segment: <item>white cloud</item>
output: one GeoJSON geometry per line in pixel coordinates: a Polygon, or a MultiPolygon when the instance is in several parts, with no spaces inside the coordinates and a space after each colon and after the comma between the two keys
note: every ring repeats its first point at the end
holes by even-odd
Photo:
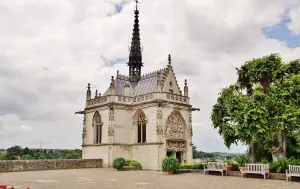
{"type": "Polygon", "coordinates": [[[28,126],[24,125],[20,126],[20,129],[26,131],[32,130],[32,128],[28,126]]]}
{"type": "Polygon", "coordinates": [[[296,7],[290,11],[289,14],[291,20],[287,25],[290,30],[297,35],[300,35],[300,7],[296,7]]]}
{"type": "MultiPolygon", "coordinates": [[[[37,147],[42,139],[44,147],[80,148],[81,143],[82,117],[73,113],[84,108],[86,87],[88,82],[92,83],[93,91],[96,87],[100,93],[104,93],[109,84],[111,75],[116,75],[117,68],[123,75],[128,73],[125,63],[114,65],[110,67],[105,66],[102,57],[109,60],[120,58],[128,59],[128,48],[130,44],[133,25],[133,3],[128,0],[121,13],[112,15],[115,11],[112,3],[121,3],[117,0],[93,0],[89,1],[73,0],[33,0],[29,1],[21,0],[16,1],[2,0],[0,4],[0,19],[1,23],[0,38],[1,42],[0,51],[0,83],[1,89],[0,98],[0,119],[2,123],[1,136],[7,139],[0,143],[0,148],[7,147],[16,144],[37,147]],[[36,132],[28,132],[25,138],[21,133],[14,133],[9,129],[11,125],[29,125],[36,132]]],[[[145,66],[141,72],[152,71],[167,66],[167,54],[172,53],[173,66],[178,81],[182,89],[184,79],[188,79],[191,98],[191,103],[196,107],[200,107],[202,111],[193,113],[193,118],[195,130],[193,142],[200,151],[227,151],[220,136],[211,126],[209,115],[212,107],[221,89],[235,81],[236,75],[234,67],[242,65],[247,60],[275,52],[282,53],[284,60],[299,58],[300,48],[290,49],[283,42],[267,39],[262,32],[262,28],[278,24],[288,9],[298,10],[300,6],[298,0],[275,0],[271,2],[267,0],[226,0],[202,1],[196,0],[180,1],[164,0],[143,0],[140,5],[141,40],[144,47],[143,60],[145,66]]],[[[244,147],[232,147],[232,151],[243,151],[244,147]]],[[[297,23],[295,15],[292,19],[293,24],[297,23]]],[[[296,26],[291,26],[293,30],[298,31],[296,26]]]]}

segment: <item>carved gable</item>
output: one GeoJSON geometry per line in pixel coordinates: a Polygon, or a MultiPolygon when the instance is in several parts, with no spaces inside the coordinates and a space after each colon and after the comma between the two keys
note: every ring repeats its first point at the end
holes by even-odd
{"type": "Polygon", "coordinates": [[[162,92],[168,92],[168,93],[170,92],[174,94],[180,95],[179,89],[180,91],[180,89],[178,85],[177,81],[175,77],[175,73],[173,72],[172,68],[170,68],[165,80],[164,83],[162,90],[162,92]],[[171,90],[173,91],[170,91],[171,90]]]}

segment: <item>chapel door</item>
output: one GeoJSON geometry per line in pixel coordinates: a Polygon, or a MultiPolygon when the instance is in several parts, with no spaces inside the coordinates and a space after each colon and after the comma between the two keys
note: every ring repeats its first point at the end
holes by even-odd
{"type": "Polygon", "coordinates": [[[181,164],[182,162],[182,152],[176,152],[176,157],[177,161],[181,164]]]}

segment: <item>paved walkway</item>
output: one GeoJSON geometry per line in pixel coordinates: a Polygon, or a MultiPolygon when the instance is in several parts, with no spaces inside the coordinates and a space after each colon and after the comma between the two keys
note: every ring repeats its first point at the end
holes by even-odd
{"type": "Polygon", "coordinates": [[[88,169],[66,170],[37,171],[29,172],[0,173],[0,184],[4,183],[15,186],[16,189],[26,189],[29,185],[31,189],[80,189],[98,189],[149,189],[218,189],[300,189],[300,182],[289,182],[277,180],[270,180],[224,176],[225,177],[210,175],[205,175],[198,173],[191,173],[172,175],[165,175],[164,173],[151,171],[116,171],[112,169],[88,169]]]}

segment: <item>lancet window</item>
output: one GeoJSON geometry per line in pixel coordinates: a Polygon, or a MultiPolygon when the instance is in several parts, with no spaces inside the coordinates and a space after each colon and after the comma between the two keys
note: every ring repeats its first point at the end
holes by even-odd
{"type": "Polygon", "coordinates": [[[103,124],[101,120],[101,116],[100,116],[99,112],[96,112],[94,115],[93,121],[94,135],[94,143],[97,144],[101,143],[102,141],[102,126],[103,124]]]}
{"type": "Polygon", "coordinates": [[[146,119],[145,115],[142,111],[138,111],[140,112],[137,112],[136,120],[137,126],[137,142],[140,143],[145,143],[146,141],[146,119]]]}

